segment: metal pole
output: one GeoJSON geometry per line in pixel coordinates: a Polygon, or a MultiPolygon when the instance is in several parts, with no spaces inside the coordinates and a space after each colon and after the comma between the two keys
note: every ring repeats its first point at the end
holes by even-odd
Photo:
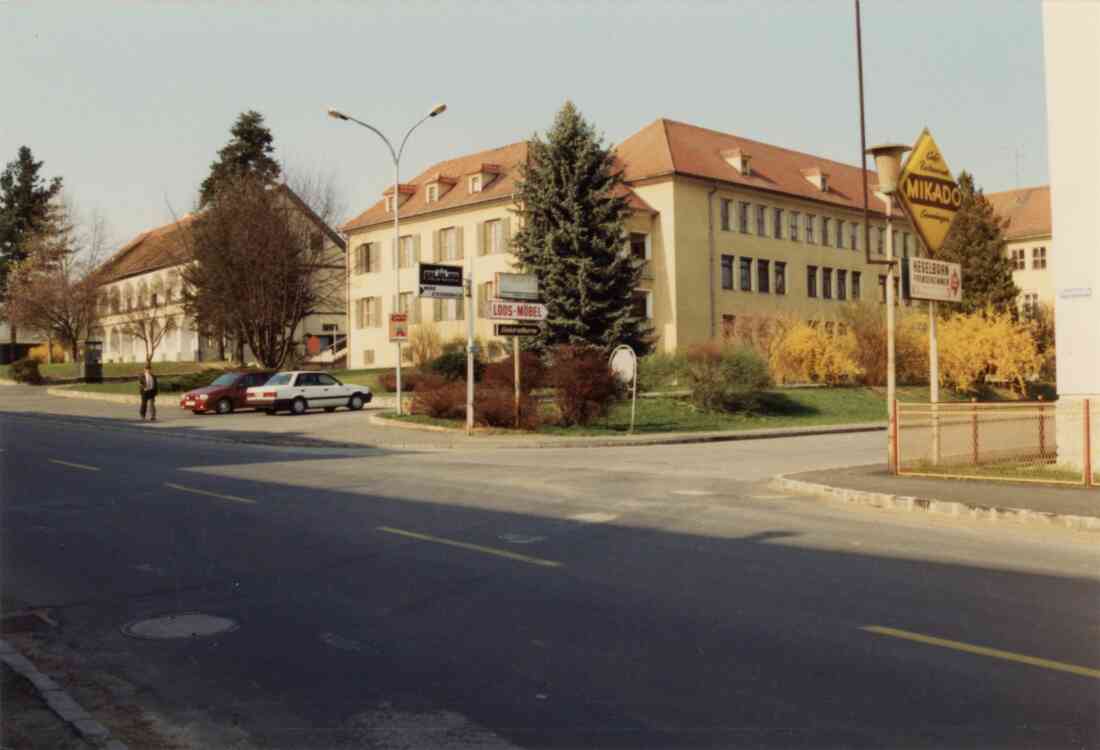
{"type": "Polygon", "coordinates": [[[1084,419],[1083,436],[1084,459],[1083,463],[1084,475],[1084,487],[1090,487],[1093,483],[1092,466],[1091,461],[1092,457],[1091,442],[1091,432],[1090,399],[1083,399],[1083,415],[1084,419]]]}
{"type": "Polygon", "coordinates": [[[929,317],[929,345],[930,367],[930,399],[932,414],[932,459],[933,465],[938,465],[941,460],[941,440],[938,409],[939,397],[939,366],[937,332],[937,310],[935,301],[928,301],[929,317]]]}
{"type": "Polygon", "coordinates": [[[467,391],[466,414],[466,429],[467,435],[471,435],[474,424],[474,379],[475,375],[474,358],[474,340],[476,307],[474,297],[475,285],[473,256],[471,255],[469,267],[467,296],[470,300],[467,319],[467,391]]]}
{"type": "Polygon", "coordinates": [[[513,337],[514,371],[514,393],[515,415],[515,425],[518,430],[520,426],[520,405],[521,383],[520,356],[519,335],[513,337]]]}
{"type": "Polygon", "coordinates": [[[865,257],[868,263],[872,263],[870,235],[870,217],[868,179],[866,164],[866,153],[865,118],[863,72],[860,0],[854,0],[855,6],[859,103],[861,149],[860,147],[863,200],[863,208],[865,257]]]}
{"type": "Polygon", "coordinates": [[[637,398],[637,385],[638,369],[636,356],[635,354],[634,365],[634,374],[632,388],[632,405],[630,429],[628,434],[632,434],[635,427],[636,408],[637,398]]]}
{"type": "MultiPolygon", "coordinates": [[[[396,313],[399,309],[400,299],[400,276],[399,269],[400,247],[399,220],[399,207],[400,203],[399,194],[399,154],[394,154],[394,193],[393,198],[394,204],[394,245],[393,260],[395,288],[392,311],[396,313]]],[[[403,412],[402,399],[402,351],[400,338],[396,343],[397,354],[396,377],[397,415],[401,416],[403,412]]]]}
{"type": "Polygon", "coordinates": [[[887,265],[886,292],[887,352],[887,400],[889,413],[888,462],[890,471],[895,474],[897,470],[896,439],[896,374],[895,351],[895,325],[894,256],[892,222],[892,195],[886,195],[886,257],[887,265]]]}

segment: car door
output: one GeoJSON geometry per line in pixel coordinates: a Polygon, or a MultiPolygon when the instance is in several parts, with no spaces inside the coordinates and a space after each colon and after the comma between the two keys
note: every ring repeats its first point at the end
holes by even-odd
{"type": "Polygon", "coordinates": [[[347,400],[344,387],[332,377],[324,373],[317,373],[316,376],[321,393],[321,397],[324,401],[324,406],[331,407],[345,404],[347,400]]]}
{"type": "Polygon", "coordinates": [[[321,389],[317,379],[317,373],[300,373],[297,377],[293,391],[293,397],[302,397],[306,400],[308,408],[318,408],[324,405],[322,398],[321,389]]]}
{"type": "Polygon", "coordinates": [[[238,381],[234,395],[235,406],[241,408],[246,406],[247,396],[248,389],[262,385],[266,382],[267,377],[260,373],[247,373],[238,381]]]}

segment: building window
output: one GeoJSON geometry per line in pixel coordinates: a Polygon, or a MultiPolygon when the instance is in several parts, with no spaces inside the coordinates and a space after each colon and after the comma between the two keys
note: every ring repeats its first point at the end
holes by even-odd
{"type": "Polygon", "coordinates": [[[630,251],[634,258],[641,261],[648,260],[650,256],[648,239],[648,235],[644,233],[630,233],[629,237],[630,247],[630,251]]]}
{"type": "Polygon", "coordinates": [[[365,366],[370,366],[374,365],[375,361],[375,352],[373,349],[363,350],[362,364],[365,366]]]}
{"type": "Polygon", "coordinates": [[[1030,319],[1035,317],[1038,311],[1038,293],[1027,293],[1023,295],[1023,313],[1025,317],[1030,319]]]}
{"type": "Polygon", "coordinates": [[[797,242],[799,239],[799,212],[793,211],[790,213],[789,226],[789,231],[788,235],[790,240],[797,242]]]}
{"type": "Polygon", "coordinates": [[[644,319],[652,319],[652,292],[640,289],[636,289],[632,295],[633,311],[635,316],[644,319]]]}
{"type": "Polygon", "coordinates": [[[355,300],[355,317],[357,329],[381,327],[381,298],[377,297],[368,297],[355,300]]]}
{"type": "Polygon", "coordinates": [[[815,214],[806,214],[805,231],[805,241],[809,244],[815,244],[814,233],[814,227],[816,220],[815,214]]]}
{"type": "Polygon", "coordinates": [[[877,251],[879,255],[884,255],[885,243],[886,229],[882,227],[879,227],[874,230],[877,234],[877,251]]]}
{"type": "Polygon", "coordinates": [[[894,256],[897,257],[901,248],[899,238],[900,231],[895,229],[892,233],[892,239],[894,252],[894,256]]]}
{"type": "Polygon", "coordinates": [[[861,272],[857,271],[853,271],[851,281],[851,296],[853,300],[857,300],[861,299],[861,272]]]}
{"type": "Polygon", "coordinates": [[[482,179],[481,175],[474,175],[469,178],[469,193],[477,193],[482,191],[482,179]]]}
{"type": "Polygon", "coordinates": [[[808,297],[815,298],[818,296],[817,287],[817,278],[818,266],[807,266],[807,277],[806,281],[807,285],[807,293],[808,297]]]}
{"type": "Polygon", "coordinates": [[[504,222],[500,220],[491,220],[486,223],[486,240],[487,252],[491,254],[496,254],[504,251],[504,222]]]}
{"type": "Polygon", "coordinates": [[[455,227],[449,227],[439,231],[439,260],[461,260],[463,257],[460,241],[459,228],[455,227]]]}
{"type": "Polygon", "coordinates": [[[847,300],[847,271],[839,268],[836,273],[836,284],[837,300],[847,300]]]}
{"type": "Polygon", "coordinates": [[[438,322],[447,321],[461,321],[465,319],[464,312],[465,298],[457,299],[433,299],[433,319],[438,322]]]}
{"type": "Polygon", "coordinates": [[[770,293],[769,261],[764,259],[757,259],[757,291],[760,293],[770,293]]]}
{"type": "Polygon", "coordinates": [[[734,315],[724,314],[722,316],[722,335],[723,339],[729,341],[735,336],[735,328],[736,318],[734,315]]]}
{"type": "Polygon", "coordinates": [[[786,295],[786,263],[781,261],[776,261],[774,265],[774,287],[776,295],[786,295]]]}
{"type": "Polygon", "coordinates": [[[478,316],[487,318],[489,301],[495,297],[495,289],[494,282],[489,281],[478,284],[478,316]]]}
{"type": "Polygon", "coordinates": [[[1044,245],[1043,247],[1037,247],[1032,249],[1032,269],[1044,269],[1047,267],[1046,254],[1046,249],[1044,245]]]}
{"type": "Polygon", "coordinates": [[[721,288],[727,290],[732,290],[734,287],[734,271],[733,266],[734,260],[734,256],[730,255],[721,255],[721,288]]]}
{"type": "Polygon", "coordinates": [[[731,201],[727,199],[722,199],[720,202],[721,229],[725,231],[731,231],[731,201]]]}
{"type": "Polygon", "coordinates": [[[398,297],[398,308],[397,312],[408,314],[408,324],[416,324],[420,323],[420,308],[419,299],[415,297],[413,291],[400,293],[398,297]]]}
{"type": "Polygon", "coordinates": [[[739,259],[740,289],[743,291],[752,291],[752,259],[743,257],[739,259]]]}
{"type": "Polygon", "coordinates": [[[354,274],[376,273],[381,270],[381,244],[376,242],[374,243],[363,243],[356,248],[355,257],[354,274]]]}
{"type": "Polygon", "coordinates": [[[739,207],[739,228],[742,233],[749,233],[749,202],[740,202],[739,207]]]}
{"type": "Polygon", "coordinates": [[[822,297],[825,299],[832,299],[832,273],[833,269],[828,267],[822,267],[822,297]]]}
{"type": "Polygon", "coordinates": [[[767,209],[766,206],[760,205],[756,205],[756,234],[761,237],[766,236],[766,213],[767,209]]]}
{"type": "Polygon", "coordinates": [[[829,246],[830,242],[831,221],[831,217],[822,217],[822,245],[829,246]]]}
{"type": "Polygon", "coordinates": [[[1026,269],[1026,251],[1022,248],[1018,248],[1010,251],[1010,256],[1011,266],[1013,270],[1022,270],[1026,269]]]}
{"type": "Polygon", "coordinates": [[[418,262],[416,250],[418,236],[407,235],[400,238],[398,261],[399,268],[408,268],[412,267],[418,262]]]}
{"type": "Polygon", "coordinates": [[[845,221],[837,219],[836,243],[836,247],[843,249],[845,246],[845,238],[844,233],[845,225],[845,221]]]}
{"type": "Polygon", "coordinates": [[[779,208],[775,208],[773,211],[773,237],[776,239],[782,239],[783,235],[783,209],[779,208]]]}
{"type": "Polygon", "coordinates": [[[878,279],[879,289],[880,302],[885,305],[886,302],[886,275],[879,275],[878,279]]]}
{"type": "Polygon", "coordinates": [[[851,223],[851,249],[858,251],[860,248],[861,224],[856,223],[851,223]]]}

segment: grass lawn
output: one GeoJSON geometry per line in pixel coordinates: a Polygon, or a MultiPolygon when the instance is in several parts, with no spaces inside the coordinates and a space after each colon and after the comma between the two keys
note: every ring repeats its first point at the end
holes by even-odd
{"type": "Polygon", "coordinates": [[[365,369],[355,369],[333,370],[328,372],[342,382],[368,386],[376,394],[384,392],[379,381],[381,375],[394,369],[395,368],[369,368],[365,369]]]}
{"type": "MultiPolygon", "coordinates": [[[[153,372],[159,376],[190,373],[200,371],[207,368],[219,367],[221,363],[207,362],[153,362],[153,372]]],[[[41,374],[48,379],[59,379],[80,377],[81,371],[81,363],[59,363],[57,364],[42,364],[39,369],[41,374]]],[[[130,363],[103,363],[103,375],[109,377],[138,376],[143,370],[144,362],[132,362],[130,363]]],[[[0,365],[0,378],[11,379],[10,365],[0,365]]]]}

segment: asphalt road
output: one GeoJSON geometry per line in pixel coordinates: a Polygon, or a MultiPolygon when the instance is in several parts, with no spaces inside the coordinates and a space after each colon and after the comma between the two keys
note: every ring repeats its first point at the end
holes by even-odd
{"type": "Polygon", "coordinates": [[[146,703],[193,733],[197,747],[284,748],[509,747],[1100,748],[1100,555],[1093,535],[942,520],[923,515],[842,508],[776,493],[763,483],[772,473],[880,460],[882,434],[643,448],[417,453],[378,450],[292,449],[215,443],[0,415],[2,499],[0,563],[6,593],[26,603],[52,608],[62,627],[52,636],[86,655],[89,667],[115,672],[139,687],[146,703]],[[139,618],[187,610],[234,618],[240,628],[215,638],[151,641],[123,636],[121,626],[139,618]]]}

